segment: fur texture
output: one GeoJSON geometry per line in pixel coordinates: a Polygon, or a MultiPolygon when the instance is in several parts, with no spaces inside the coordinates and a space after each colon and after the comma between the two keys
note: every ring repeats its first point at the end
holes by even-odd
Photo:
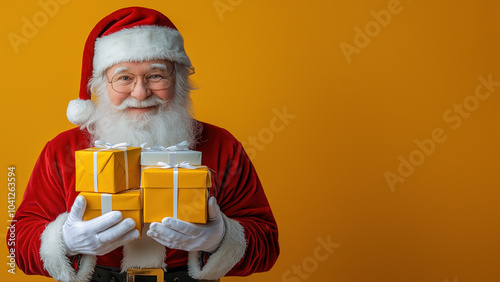
{"type": "MultiPolygon", "coordinates": [[[[102,37],[96,39],[93,57],[92,68],[92,78],[102,77],[106,69],[120,62],[141,61],[145,61],[157,59],[164,59],[172,61],[176,63],[176,72],[178,72],[176,82],[176,91],[178,94],[188,96],[189,91],[192,87],[187,80],[187,77],[194,72],[191,62],[184,49],[184,44],[182,36],[178,31],[171,28],[152,25],[148,26],[138,26],[121,30],[106,36],[102,37]]],[[[85,124],[94,113],[94,104],[90,101],[85,100],[80,92],[80,98],[70,102],[67,111],[67,117],[73,124],[81,126],[85,124]],[[85,105],[81,101],[90,102],[85,105]]]]}
{"type": "Polygon", "coordinates": [[[138,26],[121,30],[109,35],[96,39],[94,52],[93,67],[93,77],[100,76],[107,68],[120,62],[135,61],[146,61],[160,58],[178,62],[191,67],[191,63],[185,52],[182,35],[176,30],[168,27],[152,26],[138,26]]]}
{"type": "Polygon", "coordinates": [[[184,105],[184,99],[177,97],[167,102],[163,101],[157,95],[152,95],[143,100],[137,100],[130,96],[126,99],[118,106],[113,105],[106,91],[98,96],[98,101],[95,112],[85,125],[84,125],[92,135],[92,143],[96,140],[105,140],[111,143],[117,143],[125,141],[133,146],[139,146],[143,143],[153,144],[161,144],[164,146],[169,146],[180,142],[186,140],[192,145],[196,144],[196,123],[189,112],[184,105]],[[147,106],[158,105],[158,108],[142,114],[132,115],[125,110],[118,109],[118,107],[122,107],[134,104],[139,104],[147,106]]]}
{"type": "Polygon", "coordinates": [[[76,125],[81,125],[85,124],[94,113],[95,111],[95,104],[90,100],[75,99],[70,101],[68,105],[67,112],[67,117],[70,122],[76,125]]]}
{"type": "Polygon", "coordinates": [[[66,255],[67,249],[62,238],[62,227],[68,216],[68,213],[63,213],[57,217],[54,221],[48,224],[41,236],[41,242],[40,253],[41,259],[44,263],[44,267],[55,280],[66,282],[78,282],[89,281],[94,270],[97,261],[96,256],[86,255],[82,255],[80,268],[78,274],[72,267],[69,259],[66,255]]]}
{"type": "Polygon", "coordinates": [[[166,248],[145,234],[149,228],[149,224],[145,224],[143,228],[143,233],[141,238],[128,243],[124,247],[124,254],[121,266],[122,271],[125,271],[130,268],[162,268],[166,270],[165,258],[166,258],[166,248]]]}
{"type": "Polygon", "coordinates": [[[217,251],[211,255],[209,259],[205,265],[200,265],[199,258],[201,254],[200,252],[189,252],[188,269],[190,276],[196,279],[207,280],[216,280],[225,276],[241,259],[245,253],[247,245],[243,228],[240,223],[223,215],[223,219],[225,224],[226,230],[224,237],[217,251]]]}

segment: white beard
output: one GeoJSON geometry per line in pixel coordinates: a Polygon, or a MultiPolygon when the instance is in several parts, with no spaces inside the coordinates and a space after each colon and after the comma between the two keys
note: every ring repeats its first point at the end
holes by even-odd
{"type": "Polygon", "coordinates": [[[129,97],[118,106],[113,105],[106,92],[98,96],[98,101],[95,112],[88,124],[88,129],[92,136],[92,146],[96,140],[100,140],[115,144],[116,143],[125,142],[133,146],[139,146],[143,143],[147,143],[149,147],[158,144],[165,146],[170,146],[185,140],[188,141],[191,147],[195,146],[198,129],[197,123],[193,118],[187,108],[179,105],[184,103],[176,103],[177,97],[170,101],[166,102],[153,95],[142,101],[129,97]],[[127,112],[126,107],[145,107],[158,105],[158,107],[145,113],[133,114],[127,112]]]}

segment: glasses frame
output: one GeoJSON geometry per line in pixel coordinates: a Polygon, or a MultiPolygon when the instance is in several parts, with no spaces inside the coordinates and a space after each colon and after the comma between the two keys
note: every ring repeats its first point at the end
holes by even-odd
{"type": "MultiPolygon", "coordinates": [[[[132,73],[118,73],[114,75],[110,78],[112,79],[107,81],[111,86],[113,90],[119,93],[131,93],[135,88],[137,81],[137,77],[139,76],[132,73]],[[134,76],[133,85],[132,89],[129,91],[119,91],[114,88],[113,83],[113,78],[118,75],[122,75],[125,74],[129,74],[133,76],[134,76]]],[[[144,83],[149,90],[154,91],[158,91],[167,89],[170,87],[171,83],[170,83],[172,78],[176,72],[175,64],[172,64],[173,68],[173,70],[164,78],[169,82],[167,86],[165,88],[157,89],[152,89],[148,87],[148,82],[147,84],[146,77],[152,72],[149,72],[143,75],[141,75],[144,83]]]]}

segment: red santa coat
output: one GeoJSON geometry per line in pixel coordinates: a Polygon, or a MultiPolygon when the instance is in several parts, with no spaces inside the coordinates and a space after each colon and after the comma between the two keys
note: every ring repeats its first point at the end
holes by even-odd
{"type": "Polygon", "coordinates": [[[51,276],[57,280],[66,281],[86,281],[90,277],[95,264],[126,269],[132,267],[165,267],[170,268],[187,265],[191,276],[198,279],[217,279],[226,275],[244,276],[257,272],[267,271],[273,266],[279,254],[278,234],[277,225],[260,182],[252,164],[241,144],[226,130],[201,122],[202,128],[201,138],[195,150],[202,152],[202,163],[214,171],[210,195],[215,197],[223,215],[226,232],[220,247],[204,262],[199,258],[208,256],[201,252],[189,252],[165,248],[152,239],[136,240],[103,256],[82,255],[76,258],[65,256],[65,246],[62,241],[61,228],[78,193],[75,189],[75,170],[74,151],[90,147],[90,135],[87,131],[76,128],[62,133],[47,143],[36,163],[21,204],[15,215],[16,241],[16,258],[18,267],[28,274],[51,276]]]}

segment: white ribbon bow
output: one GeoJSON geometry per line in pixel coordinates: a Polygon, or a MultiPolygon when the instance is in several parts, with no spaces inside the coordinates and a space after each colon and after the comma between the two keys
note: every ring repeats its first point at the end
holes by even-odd
{"type": "Polygon", "coordinates": [[[179,143],[168,147],[167,146],[166,150],[171,151],[185,151],[189,150],[189,143],[187,141],[183,141],[179,143]]]}
{"type": "Polygon", "coordinates": [[[153,168],[168,169],[173,168],[173,194],[174,192],[173,199],[173,218],[177,218],[178,204],[178,168],[195,169],[201,168],[198,166],[193,166],[189,164],[189,162],[184,161],[178,164],[169,164],[162,162],[158,162],[157,165],[159,166],[148,167],[145,169],[149,168],[153,168]]]}
{"type": "Polygon", "coordinates": [[[165,147],[159,144],[157,144],[151,147],[146,147],[147,143],[142,143],[141,146],[142,149],[148,151],[188,151],[189,149],[189,144],[187,141],[183,141],[181,142],[176,144],[168,147],[165,147]]]}
{"type": "Polygon", "coordinates": [[[169,164],[162,162],[158,162],[156,168],[162,168],[166,169],[173,168],[180,168],[193,169],[197,169],[201,167],[189,165],[191,164],[190,163],[186,161],[184,161],[178,164],[169,164]]]}
{"type": "Polygon", "coordinates": [[[141,144],[141,148],[146,151],[168,151],[169,153],[169,160],[172,164],[177,162],[177,151],[189,151],[189,144],[187,141],[183,141],[169,147],[165,147],[159,144],[157,144],[151,147],[146,147],[146,143],[141,144]]]}
{"type": "Polygon", "coordinates": [[[123,148],[127,149],[126,147],[130,146],[130,145],[124,142],[113,144],[101,140],[97,140],[94,142],[95,146],[95,147],[109,149],[123,149],[123,148]]]}
{"type": "Polygon", "coordinates": [[[115,144],[113,144],[100,140],[96,140],[94,143],[96,148],[103,148],[100,150],[94,151],[93,157],[94,171],[94,192],[98,192],[98,176],[97,178],[98,172],[97,159],[97,155],[99,152],[111,149],[115,149],[124,151],[125,172],[126,184],[126,190],[129,186],[129,181],[128,164],[127,147],[131,145],[124,142],[115,144]]]}

